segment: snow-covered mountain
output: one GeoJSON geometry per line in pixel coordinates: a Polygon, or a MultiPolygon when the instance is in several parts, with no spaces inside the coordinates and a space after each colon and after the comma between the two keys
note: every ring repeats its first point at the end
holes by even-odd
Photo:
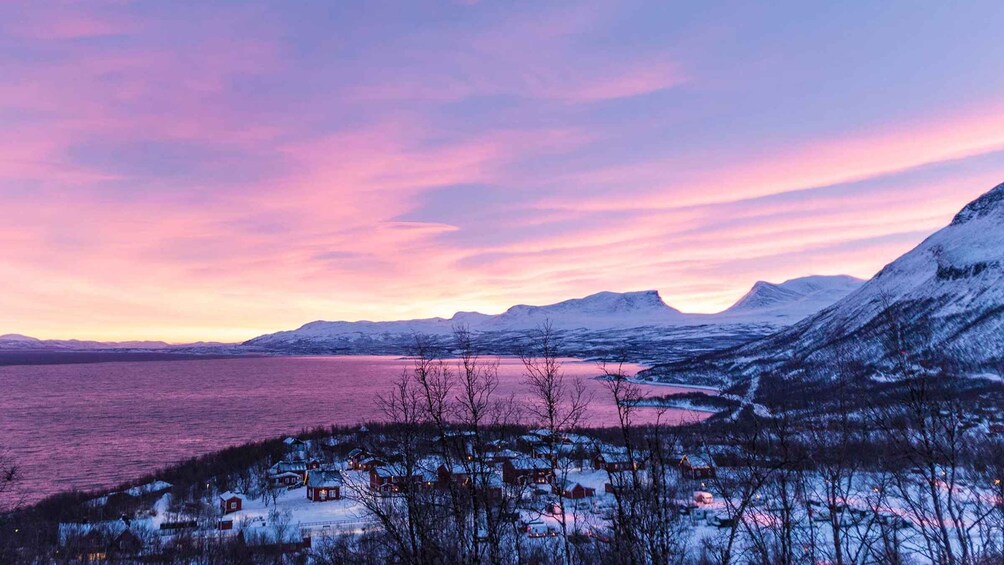
{"type": "Polygon", "coordinates": [[[605,292],[544,306],[516,305],[497,315],[487,315],[475,312],[459,312],[452,317],[380,322],[361,321],[357,322],[336,322],[318,321],[309,323],[295,330],[278,332],[251,339],[245,345],[264,346],[280,345],[293,341],[302,342],[306,341],[321,342],[329,338],[351,335],[374,337],[423,334],[428,335],[450,335],[455,327],[462,325],[479,332],[507,332],[533,329],[547,321],[556,329],[603,329],[684,324],[687,317],[664,303],[656,290],[624,293],[605,292]]]}
{"type": "Polygon", "coordinates": [[[514,353],[525,340],[527,332],[547,322],[564,336],[564,352],[571,355],[587,357],[630,353],[633,360],[651,362],[675,360],[696,353],[730,347],[767,335],[785,324],[792,323],[839,298],[855,287],[857,280],[843,276],[812,276],[776,284],[760,282],[735,306],[719,314],[686,314],[667,305],[655,290],[622,293],[604,292],[543,306],[517,305],[496,316],[473,312],[459,312],[450,318],[375,322],[315,321],[293,330],[263,335],[239,345],[201,343],[178,345],[150,341],[106,342],[71,340],[43,340],[16,334],[0,335],[0,351],[45,351],[158,350],[166,352],[236,354],[255,352],[290,354],[405,354],[413,344],[415,335],[426,335],[448,345],[455,327],[464,326],[482,335],[480,341],[486,349],[499,354],[514,353]]]}
{"type": "Polygon", "coordinates": [[[1004,361],[1004,183],[965,206],[948,225],[890,264],[861,287],[833,305],[777,333],[728,352],[652,372],[663,376],[699,371],[737,378],[790,367],[824,369],[838,360],[882,367],[896,356],[906,356],[910,364],[933,356],[969,368],[991,367],[1004,361]]]}
{"type": "Polygon", "coordinates": [[[0,350],[39,351],[72,351],[118,349],[165,349],[172,346],[168,343],[160,341],[141,341],[103,342],[71,339],[67,340],[45,340],[19,334],[5,334],[0,336],[0,350]]]}
{"type": "Polygon", "coordinates": [[[751,290],[731,307],[720,314],[719,317],[742,317],[755,318],[764,322],[773,321],[783,324],[794,323],[831,305],[848,295],[863,284],[863,280],[844,275],[834,276],[810,276],[789,280],[779,284],[762,281],[756,282],[751,290]]]}
{"type": "MultiPolygon", "coordinates": [[[[517,305],[496,316],[473,312],[458,312],[453,317],[381,322],[311,322],[295,330],[277,332],[249,340],[244,345],[274,350],[313,351],[351,351],[353,342],[370,351],[379,351],[378,343],[398,343],[415,335],[449,336],[457,325],[464,325],[472,331],[499,335],[532,330],[547,321],[557,330],[584,332],[595,337],[597,333],[616,331],[620,337],[630,338],[634,334],[651,336],[651,331],[629,332],[634,328],[675,328],[701,326],[727,326],[753,338],[765,334],[764,328],[776,327],[795,322],[851,292],[861,282],[846,276],[813,276],[787,281],[779,285],[760,282],[735,306],[719,314],[686,314],[667,305],[656,290],[620,293],[605,292],[544,306],[517,305]],[[780,292],[769,297],[772,288],[780,292]]],[[[721,334],[716,330],[708,330],[708,334],[721,334]]],[[[735,343],[735,338],[722,343],[735,343]]],[[[734,336],[738,332],[724,332],[734,336]]]]}

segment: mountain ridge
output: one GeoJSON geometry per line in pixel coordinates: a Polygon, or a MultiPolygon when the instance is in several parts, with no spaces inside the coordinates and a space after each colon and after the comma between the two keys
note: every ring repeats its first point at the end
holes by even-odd
{"type": "Polygon", "coordinates": [[[872,279],[830,306],[778,332],[729,350],[652,369],[651,375],[659,377],[731,380],[751,378],[767,373],[816,372],[824,376],[833,373],[835,360],[873,367],[878,373],[902,360],[914,365],[940,360],[975,370],[1004,363],[1004,286],[1004,182],[963,207],[948,225],[925,239],[919,245],[883,267],[872,279]]]}
{"type": "Polygon", "coordinates": [[[763,324],[782,325],[796,321],[810,309],[817,309],[827,305],[819,302],[829,296],[847,294],[857,279],[844,275],[830,277],[818,275],[793,279],[780,284],[793,288],[790,303],[796,305],[788,312],[785,300],[775,301],[771,310],[728,310],[715,314],[687,314],[666,304],[657,290],[622,292],[604,291],[547,305],[535,306],[521,304],[512,306],[500,314],[490,315],[473,312],[459,312],[448,318],[433,318],[379,322],[365,321],[312,321],[296,329],[266,334],[247,341],[243,345],[262,347],[282,346],[284,342],[295,342],[299,345],[350,336],[370,337],[411,334],[449,335],[457,325],[464,325],[473,331],[490,332],[508,332],[534,329],[547,320],[557,330],[584,330],[595,331],[650,327],[678,327],[682,326],[763,324]]]}

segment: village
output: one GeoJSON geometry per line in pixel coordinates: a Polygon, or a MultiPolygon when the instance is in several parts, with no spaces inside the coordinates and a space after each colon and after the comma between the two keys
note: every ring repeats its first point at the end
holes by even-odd
{"type": "MultiPolygon", "coordinates": [[[[483,453],[476,453],[467,432],[457,430],[426,439],[428,452],[442,442],[459,448],[454,459],[429,454],[409,464],[398,454],[380,448],[380,439],[363,425],[354,435],[319,439],[284,438],[284,454],[257,476],[215,477],[208,482],[211,504],[174,500],[170,483],[158,481],[88,501],[90,507],[109,504],[109,497],[145,497],[153,504],[133,516],[83,523],[60,523],[59,540],[66,553],[93,561],[116,555],[140,555],[161,550],[177,538],[230,539],[268,553],[298,553],[333,537],[373,532],[383,527],[373,505],[392,505],[407,491],[433,494],[480,485],[490,500],[514,500],[510,514],[514,533],[530,543],[547,544],[560,536],[582,536],[608,542],[615,495],[633,480],[647,475],[645,457],[582,434],[565,433],[553,438],[546,429],[531,430],[512,441],[492,440],[483,453]]],[[[695,528],[715,529],[730,522],[706,481],[717,476],[713,460],[709,455],[681,452],[677,458],[676,476],[665,478],[688,493],[676,502],[695,528]]]]}
{"type": "MultiPolygon", "coordinates": [[[[120,559],[154,560],[177,552],[179,547],[239,547],[249,555],[266,555],[281,562],[310,563],[339,540],[390,537],[410,514],[437,534],[469,536],[478,552],[500,547],[541,555],[559,555],[563,547],[612,546],[626,523],[638,528],[652,527],[680,542],[672,551],[693,557],[728,538],[748,547],[788,513],[794,532],[809,532],[810,543],[830,544],[837,535],[866,540],[886,539],[902,547],[921,543],[926,534],[921,516],[910,512],[909,502],[894,495],[896,477],[862,469],[835,491],[824,467],[805,475],[794,502],[775,483],[757,482],[760,473],[780,473],[772,458],[743,462],[737,446],[661,441],[673,451],[657,453],[611,440],[610,430],[556,432],[546,429],[510,430],[494,434],[462,429],[408,431],[360,428],[288,437],[277,443],[275,455],[232,473],[203,477],[202,482],[182,488],[160,479],[86,500],[91,515],[103,518],[59,523],[59,552],[67,558],[92,562],[120,559]],[[473,532],[458,534],[439,522],[447,508],[460,509],[473,532]],[[625,514],[625,506],[666,514],[654,522],[625,514]]],[[[939,466],[933,479],[939,489],[955,493],[971,511],[956,527],[985,530],[984,544],[1001,544],[1000,519],[1004,505],[1001,481],[939,466]]],[[[997,431],[984,425],[968,429],[974,437],[997,437],[997,431]]],[[[925,469],[908,469],[903,476],[923,486],[925,469]]]]}

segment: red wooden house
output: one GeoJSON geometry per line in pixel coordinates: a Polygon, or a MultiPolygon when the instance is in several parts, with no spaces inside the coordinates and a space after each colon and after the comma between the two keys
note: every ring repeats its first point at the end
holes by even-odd
{"type": "Polygon", "coordinates": [[[386,495],[397,493],[408,486],[430,486],[433,484],[432,477],[427,478],[419,471],[415,470],[410,474],[400,466],[393,465],[391,466],[380,466],[371,468],[369,472],[370,478],[370,487],[381,494],[386,495]]]}
{"type": "Polygon", "coordinates": [[[241,496],[235,493],[229,491],[219,495],[220,508],[223,514],[227,514],[242,510],[243,499],[241,496]]]}
{"type": "Polygon", "coordinates": [[[308,499],[314,502],[319,502],[340,499],[340,491],[342,484],[342,476],[340,472],[336,470],[315,470],[308,473],[307,483],[307,491],[306,495],[308,499]]]}
{"type": "Polygon", "coordinates": [[[278,462],[268,469],[268,481],[274,486],[285,486],[290,487],[300,485],[304,482],[308,469],[312,464],[316,464],[315,469],[321,465],[318,461],[307,462],[283,460],[278,462]]]}
{"type": "Polygon", "coordinates": [[[593,466],[594,470],[604,470],[610,473],[642,468],[639,461],[632,461],[628,455],[626,450],[614,450],[603,450],[596,454],[593,459],[593,466]]]}
{"type": "Polygon", "coordinates": [[[503,479],[506,484],[521,485],[534,483],[537,484],[547,484],[551,482],[554,476],[553,469],[551,462],[544,459],[528,457],[521,457],[503,461],[503,479]]]}
{"type": "Polygon", "coordinates": [[[714,464],[710,457],[694,455],[684,455],[679,464],[680,471],[683,476],[690,479],[703,479],[715,477],[715,469],[714,464]]]}
{"type": "Polygon", "coordinates": [[[588,487],[586,487],[580,483],[566,480],[562,485],[554,485],[553,488],[554,493],[559,494],[565,498],[575,500],[591,497],[595,495],[595,489],[588,487]]]}

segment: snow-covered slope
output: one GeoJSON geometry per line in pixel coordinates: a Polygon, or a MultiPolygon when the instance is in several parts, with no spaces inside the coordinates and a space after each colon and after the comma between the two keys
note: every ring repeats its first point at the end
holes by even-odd
{"type": "MultiPolygon", "coordinates": [[[[888,265],[869,281],[840,301],[795,325],[707,361],[702,370],[719,372],[733,377],[752,376],[784,367],[825,368],[838,359],[879,366],[888,363],[894,355],[907,355],[912,363],[923,357],[938,357],[968,367],[983,367],[1004,361],[1004,183],[962,208],[949,225],[932,235],[915,248],[888,265]]],[[[675,368],[686,373],[686,363],[675,368]]]]}
{"type": "Polygon", "coordinates": [[[835,276],[811,276],[793,279],[777,284],[761,281],[756,282],[752,289],[730,308],[717,316],[721,318],[753,318],[765,322],[776,322],[782,324],[794,323],[831,305],[843,298],[865,283],[861,279],[843,275],[835,276]]]}
{"type": "Polygon", "coordinates": [[[602,292],[578,299],[573,299],[546,306],[516,305],[497,316],[483,318],[480,329],[502,329],[509,330],[534,328],[548,319],[556,328],[584,328],[591,329],[683,324],[687,319],[681,312],[665,304],[656,290],[623,293],[602,292]]]}

